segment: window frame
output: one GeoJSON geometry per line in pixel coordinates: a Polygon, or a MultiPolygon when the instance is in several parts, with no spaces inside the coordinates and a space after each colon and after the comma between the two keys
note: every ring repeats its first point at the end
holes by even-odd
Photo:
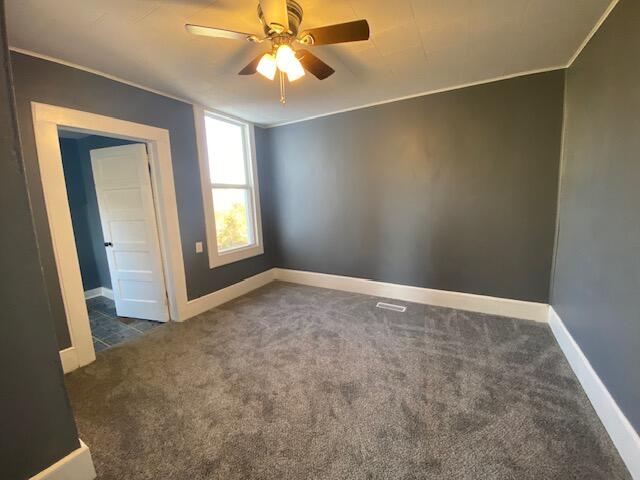
{"type": "Polygon", "coordinates": [[[206,242],[210,270],[211,269],[264,254],[260,205],[260,199],[256,160],[255,137],[254,125],[227,115],[223,115],[198,105],[194,105],[194,114],[198,151],[202,196],[205,216],[206,242]],[[237,125],[243,129],[243,143],[247,184],[243,185],[219,184],[211,182],[206,133],[205,118],[206,116],[237,125]],[[250,233],[253,232],[253,241],[250,245],[219,251],[218,249],[213,192],[213,188],[241,188],[249,191],[250,196],[248,206],[250,218],[249,225],[250,233]]]}

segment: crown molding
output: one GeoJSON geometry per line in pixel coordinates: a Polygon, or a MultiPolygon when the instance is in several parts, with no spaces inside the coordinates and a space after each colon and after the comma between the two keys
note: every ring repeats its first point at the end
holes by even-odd
{"type": "MultiPolygon", "coordinates": [[[[190,105],[202,105],[198,102],[180,97],[158,90],[133,82],[124,79],[101,71],[63,60],[59,58],[12,46],[10,46],[9,50],[16,53],[22,54],[72,68],[102,77],[120,83],[136,88],[168,98],[190,105]]],[[[206,106],[202,106],[207,110],[221,115],[228,116],[247,123],[253,123],[239,117],[206,106]]]]}
{"type": "MultiPolygon", "coordinates": [[[[573,55],[566,64],[514,73],[477,81],[436,89],[421,92],[404,96],[387,99],[362,105],[355,106],[284,122],[267,124],[250,122],[234,115],[233,117],[266,129],[274,128],[298,123],[347,112],[386,104],[429,95],[437,94],[514,78],[570,68],[592,38],[606,20],[620,0],[612,0],[603,14],[573,55]]],[[[137,88],[185,103],[198,106],[198,102],[173,95],[133,82],[87,67],[57,58],[21,48],[10,46],[8,50],[53,62],[93,74],[137,88]]],[[[227,115],[231,115],[224,112],[204,106],[207,110],[227,115]]]]}
{"type": "Polygon", "coordinates": [[[101,71],[63,60],[59,58],[12,46],[8,46],[10,51],[45,60],[96,75],[121,83],[159,95],[178,101],[189,104],[193,104],[194,103],[190,100],[179,97],[133,82],[106,73],[101,71]]]}
{"type": "Polygon", "coordinates": [[[615,7],[619,2],[619,0],[613,0],[595,25],[570,59],[565,68],[570,68],[582,52],[587,45],[591,39],[600,28],[606,20],[615,7]]]}
{"type": "Polygon", "coordinates": [[[463,84],[431,90],[421,92],[400,97],[396,97],[363,105],[346,108],[312,116],[306,117],[302,119],[273,124],[267,124],[262,128],[272,128],[299,123],[315,119],[347,112],[396,102],[414,98],[452,91],[485,84],[531,75],[566,69],[565,65],[554,66],[519,72],[463,84]]]}

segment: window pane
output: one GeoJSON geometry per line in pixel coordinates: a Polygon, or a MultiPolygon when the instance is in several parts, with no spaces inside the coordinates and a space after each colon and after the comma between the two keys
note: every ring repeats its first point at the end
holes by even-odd
{"type": "Polygon", "coordinates": [[[253,239],[249,196],[250,198],[249,190],[243,189],[220,189],[216,188],[212,189],[215,214],[215,218],[218,250],[222,251],[247,246],[254,243],[253,239]]]}
{"type": "Polygon", "coordinates": [[[207,115],[205,118],[205,124],[210,174],[211,183],[236,184],[246,184],[246,178],[243,139],[243,129],[241,126],[216,119],[207,115]]]}

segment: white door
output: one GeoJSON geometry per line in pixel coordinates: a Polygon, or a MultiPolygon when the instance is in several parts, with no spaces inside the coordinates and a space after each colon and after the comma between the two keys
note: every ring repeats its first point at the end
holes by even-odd
{"type": "Polygon", "coordinates": [[[143,143],[99,149],[90,152],[99,209],[115,303],[118,316],[164,321],[169,319],[164,279],[146,147],[143,143]]]}

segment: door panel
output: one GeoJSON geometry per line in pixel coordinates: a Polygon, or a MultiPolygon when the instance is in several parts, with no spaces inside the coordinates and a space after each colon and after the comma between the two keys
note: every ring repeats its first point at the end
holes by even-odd
{"type": "Polygon", "coordinates": [[[117,270],[140,271],[148,271],[152,270],[151,258],[147,252],[131,252],[119,251],[114,253],[114,260],[117,270]]]}
{"type": "Polygon", "coordinates": [[[169,319],[157,226],[151,186],[146,148],[143,144],[130,145],[91,150],[91,159],[105,244],[110,272],[116,309],[118,316],[164,321],[169,319]]]}

